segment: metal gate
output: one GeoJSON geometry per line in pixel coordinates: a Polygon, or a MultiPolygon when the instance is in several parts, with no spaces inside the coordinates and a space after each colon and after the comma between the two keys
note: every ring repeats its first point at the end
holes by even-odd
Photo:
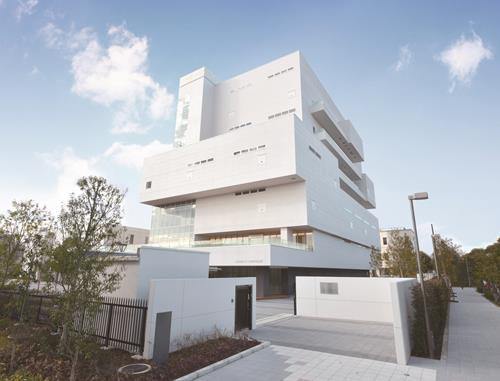
{"type": "Polygon", "coordinates": [[[235,293],[236,297],[235,308],[235,331],[239,331],[243,329],[252,329],[252,285],[245,285],[243,286],[236,286],[235,293]]]}

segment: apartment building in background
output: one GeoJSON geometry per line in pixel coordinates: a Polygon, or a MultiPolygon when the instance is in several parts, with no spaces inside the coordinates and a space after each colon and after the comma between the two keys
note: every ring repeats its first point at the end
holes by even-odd
{"type": "Polygon", "coordinates": [[[148,229],[126,226],[121,226],[120,234],[118,238],[119,242],[123,244],[130,245],[134,245],[149,244],[150,229],[148,229]]]}
{"type": "Polygon", "coordinates": [[[153,206],[150,239],[151,244],[168,247],[204,249],[210,253],[210,277],[253,276],[257,277],[257,297],[287,294],[294,288],[295,275],[359,276],[368,274],[371,246],[379,247],[379,230],[377,218],[369,211],[375,207],[374,184],[363,171],[362,164],[365,158],[362,140],[350,120],[343,116],[300,52],[295,52],[228,80],[219,81],[204,67],[180,78],[175,134],[175,149],[145,159],[143,171],[141,202],[153,206]]]}
{"type": "Polygon", "coordinates": [[[415,234],[413,230],[408,228],[400,227],[394,227],[396,228],[380,229],[380,243],[381,253],[383,254],[387,252],[389,246],[392,242],[395,235],[404,236],[408,236],[412,243],[414,247],[416,247],[415,242],[415,234]]]}

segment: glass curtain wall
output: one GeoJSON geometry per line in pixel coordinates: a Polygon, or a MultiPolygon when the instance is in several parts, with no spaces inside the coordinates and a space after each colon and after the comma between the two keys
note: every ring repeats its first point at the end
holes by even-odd
{"type": "Polygon", "coordinates": [[[160,244],[167,247],[192,247],[194,239],[194,222],[196,206],[195,201],[191,200],[186,202],[171,204],[160,207],[153,207],[150,240],[151,243],[160,244]]]}

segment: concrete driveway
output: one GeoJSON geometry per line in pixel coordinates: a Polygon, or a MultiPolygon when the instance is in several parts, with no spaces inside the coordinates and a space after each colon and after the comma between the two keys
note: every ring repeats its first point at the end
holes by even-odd
{"type": "Polygon", "coordinates": [[[393,328],[392,324],[372,322],[359,322],[340,320],[303,317],[293,316],[293,299],[274,299],[258,301],[256,310],[258,327],[249,332],[251,336],[260,341],[269,341],[273,344],[322,352],[395,363],[396,359],[393,328]]]}
{"type": "Polygon", "coordinates": [[[260,320],[265,319],[272,317],[286,315],[293,315],[293,298],[280,298],[278,299],[269,299],[257,300],[256,305],[256,320],[260,320]]]}

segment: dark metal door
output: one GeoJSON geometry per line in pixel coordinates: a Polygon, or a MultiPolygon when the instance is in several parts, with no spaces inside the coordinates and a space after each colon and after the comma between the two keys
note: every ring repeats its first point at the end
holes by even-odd
{"type": "Polygon", "coordinates": [[[235,310],[235,331],[239,331],[243,329],[252,329],[251,322],[252,324],[252,286],[236,286],[235,295],[236,295],[235,310]]]}

